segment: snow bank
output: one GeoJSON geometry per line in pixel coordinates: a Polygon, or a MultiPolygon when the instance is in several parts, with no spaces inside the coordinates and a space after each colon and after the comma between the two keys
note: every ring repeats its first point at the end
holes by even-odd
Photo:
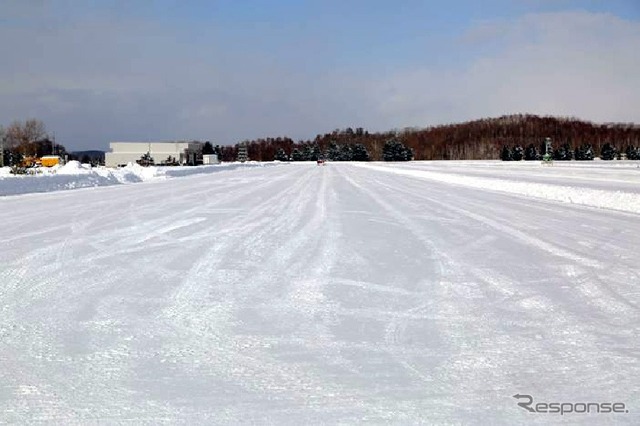
{"type": "Polygon", "coordinates": [[[12,175],[8,167],[0,168],[0,196],[45,192],[82,188],[126,184],[202,174],[206,174],[243,168],[263,167],[272,164],[254,162],[188,167],[190,166],[170,167],[143,167],[137,164],[130,164],[126,167],[117,169],[102,167],[93,167],[88,164],[82,164],[77,161],[71,161],[63,166],[38,169],[38,173],[34,175],[12,175]]]}
{"type": "Polygon", "coordinates": [[[640,194],[615,190],[608,190],[543,183],[509,180],[505,179],[471,176],[441,172],[421,170],[416,170],[362,163],[357,163],[358,166],[394,174],[408,176],[485,190],[489,190],[525,196],[588,206],[636,213],[640,213],[640,194]]]}

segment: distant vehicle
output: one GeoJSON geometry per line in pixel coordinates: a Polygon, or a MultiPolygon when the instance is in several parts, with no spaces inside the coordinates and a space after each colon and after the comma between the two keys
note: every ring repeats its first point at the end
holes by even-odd
{"type": "Polygon", "coordinates": [[[319,166],[321,165],[325,165],[325,160],[323,159],[318,159],[317,161],[317,165],[319,166]]]}

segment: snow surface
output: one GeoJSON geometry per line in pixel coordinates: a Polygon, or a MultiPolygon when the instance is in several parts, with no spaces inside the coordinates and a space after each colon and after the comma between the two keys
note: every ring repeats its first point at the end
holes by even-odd
{"type": "Polygon", "coordinates": [[[73,189],[134,183],[200,174],[205,174],[238,168],[262,167],[277,164],[252,162],[242,163],[227,163],[214,165],[191,167],[187,166],[173,167],[162,167],[158,166],[144,167],[137,164],[131,164],[122,168],[93,167],[88,164],[82,164],[77,161],[71,161],[63,166],[35,169],[37,174],[29,175],[11,175],[9,167],[0,168],[0,196],[73,189]]]}
{"type": "Polygon", "coordinates": [[[631,166],[609,165],[550,167],[517,164],[436,162],[403,164],[330,164],[323,168],[308,164],[229,169],[180,179],[155,179],[139,185],[124,185],[0,198],[1,237],[0,266],[0,423],[257,423],[286,424],[331,423],[461,424],[640,423],[640,215],[593,202],[588,206],[546,199],[547,185],[631,195],[639,173],[631,166]],[[539,402],[625,402],[628,414],[531,414],[516,405],[514,394],[531,394],[539,402]],[[525,192],[509,183],[525,183],[542,190],[525,192]]]}

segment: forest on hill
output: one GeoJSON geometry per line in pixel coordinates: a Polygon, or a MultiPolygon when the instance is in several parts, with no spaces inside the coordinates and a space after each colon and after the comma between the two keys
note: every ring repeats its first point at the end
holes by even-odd
{"type": "MultiPolygon", "coordinates": [[[[573,118],[520,114],[492,118],[486,118],[462,123],[441,125],[424,128],[412,128],[383,132],[369,132],[362,128],[349,128],[318,135],[314,139],[295,141],[288,137],[271,137],[245,141],[250,159],[259,161],[286,160],[315,160],[320,157],[336,161],[381,160],[388,159],[445,160],[500,159],[504,147],[513,148],[533,146],[539,152],[546,138],[551,138],[554,147],[561,146],[572,151],[589,145],[597,156],[607,144],[622,153],[630,147],[637,150],[640,145],[640,126],[632,123],[610,123],[598,124],[573,118]],[[389,146],[393,147],[391,155],[389,146]]],[[[239,144],[222,147],[222,161],[233,161],[236,157],[239,144]]]]}

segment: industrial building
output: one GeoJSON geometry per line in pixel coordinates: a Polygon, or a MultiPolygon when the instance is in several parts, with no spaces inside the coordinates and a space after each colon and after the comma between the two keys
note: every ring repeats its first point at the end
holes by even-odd
{"type": "Polygon", "coordinates": [[[152,157],[154,164],[160,164],[169,162],[170,157],[173,161],[183,165],[191,165],[202,164],[202,153],[203,143],[195,141],[190,142],[180,141],[173,142],[110,142],[110,152],[105,152],[105,166],[110,167],[126,166],[129,163],[134,163],[147,153],[152,157]]]}

